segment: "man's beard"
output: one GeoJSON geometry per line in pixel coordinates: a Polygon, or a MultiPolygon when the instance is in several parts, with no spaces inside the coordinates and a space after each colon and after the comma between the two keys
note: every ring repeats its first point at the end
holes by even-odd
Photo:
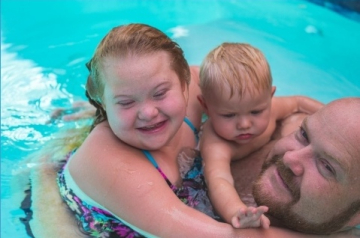
{"type": "MultiPolygon", "coordinates": [[[[269,214],[276,219],[283,225],[291,229],[305,233],[322,234],[329,234],[340,230],[350,219],[354,215],[360,210],[360,199],[353,203],[346,209],[331,218],[327,221],[322,223],[315,223],[309,222],[294,212],[292,211],[292,207],[299,201],[301,196],[300,185],[295,180],[295,176],[291,170],[283,163],[280,157],[275,156],[269,161],[265,162],[259,177],[253,187],[253,192],[254,198],[257,204],[267,206],[269,207],[268,215],[269,214]],[[262,182],[261,178],[265,171],[274,164],[287,187],[288,186],[292,198],[289,203],[283,203],[278,201],[264,190],[262,187],[262,182]]],[[[329,209],[333,209],[330,206],[329,209]]]]}

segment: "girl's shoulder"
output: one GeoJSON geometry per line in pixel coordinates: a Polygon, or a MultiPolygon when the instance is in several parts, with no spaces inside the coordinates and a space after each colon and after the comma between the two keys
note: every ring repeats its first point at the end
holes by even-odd
{"type": "Polygon", "coordinates": [[[89,134],[83,143],[78,149],[74,155],[79,160],[83,162],[88,164],[92,164],[96,166],[106,161],[109,163],[116,158],[117,161],[124,161],[130,157],[132,158],[142,156],[141,150],[128,145],[119,139],[113,132],[107,122],[102,122],[95,127],[89,134]]]}
{"type": "Polygon", "coordinates": [[[82,190],[90,196],[99,200],[100,192],[93,192],[94,189],[105,193],[110,191],[115,181],[119,180],[124,182],[118,188],[126,190],[131,186],[132,182],[127,183],[123,181],[133,174],[130,171],[136,171],[140,173],[146,172],[152,167],[151,163],[147,160],[142,151],[126,144],[117,138],[112,132],[107,123],[101,123],[95,127],[81,146],[76,151],[68,161],[69,170],[76,182],[82,190]]]}
{"type": "Polygon", "coordinates": [[[106,121],[99,123],[89,134],[87,140],[88,144],[91,144],[91,146],[94,146],[94,149],[99,147],[100,146],[104,146],[108,147],[113,146],[116,148],[121,147],[119,148],[125,147],[129,147],[129,149],[132,148],[125,143],[116,136],[112,130],[108,122],[106,121]]]}

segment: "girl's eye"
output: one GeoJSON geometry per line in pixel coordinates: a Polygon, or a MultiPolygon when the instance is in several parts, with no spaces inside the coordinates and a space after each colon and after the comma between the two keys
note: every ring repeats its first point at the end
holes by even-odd
{"type": "Polygon", "coordinates": [[[132,106],[131,105],[135,102],[133,101],[121,101],[116,104],[118,104],[124,107],[132,106]]]}
{"type": "Polygon", "coordinates": [[[158,92],[153,96],[157,98],[160,97],[164,96],[166,94],[166,90],[162,90],[158,92]]]}

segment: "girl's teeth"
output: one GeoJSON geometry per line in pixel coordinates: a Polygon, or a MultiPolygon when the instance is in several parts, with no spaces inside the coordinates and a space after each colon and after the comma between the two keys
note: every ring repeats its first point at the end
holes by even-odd
{"type": "Polygon", "coordinates": [[[145,129],[151,129],[156,128],[159,124],[158,122],[157,124],[150,126],[145,127],[145,129]]]}

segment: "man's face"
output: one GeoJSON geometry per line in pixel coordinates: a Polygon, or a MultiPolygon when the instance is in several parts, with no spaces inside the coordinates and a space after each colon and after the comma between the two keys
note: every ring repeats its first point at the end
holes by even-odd
{"type": "Polygon", "coordinates": [[[360,128],[357,121],[360,116],[360,105],[344,101],[329,104],[318,112],[306,118],[299,129],[290,135],[278,141],[269,155],[270,160],[264,165],[264,169],[254,188],[254,197],[259,205],[265,205],[269,207],[269,214],[278,219],[286,226],[292,229],[304,232],[320,234],[332,233],[341,229],[348,225],[353,225],[354,217],[360,216],[360,128]]]}

